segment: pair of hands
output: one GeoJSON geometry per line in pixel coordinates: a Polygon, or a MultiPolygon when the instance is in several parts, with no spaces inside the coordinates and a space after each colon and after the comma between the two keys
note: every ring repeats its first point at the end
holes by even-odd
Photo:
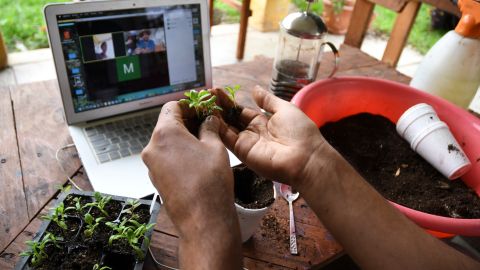
{"type": "MultiPolygon", "coordinates": [[[[276,97],[257,86],[253,91],[253,99],[259,107],[270,113],[270,117],[265,116],[258,108],[244,108],[240,115],[240,125],[246,128],[240,132],[229,126],[221,119],[215,116],[208,117],[200,126],[198,138],[191,134],[185,126],[185,122],[195,115],[177,102],[170,102],[164,105],[160,114],[157,125],[149,143],[142,153],[142,157],[150,172],[150,176],[154,185],[162,194],[168,214],[181,234],[186,231],[195,217],[206,219],[222,218],[222,213],[234,212],[233,177],[224,145],[252,170],[265,177],[291,185],[300,190],[301,186],[307,184],[301,181],[318,169],[312,158],[326,144],[317,127],[307,116],[292,104],[276,97]]],[[[233,106],[223,91],[217,90],[218,103],[223,107],[233,106]]]]}

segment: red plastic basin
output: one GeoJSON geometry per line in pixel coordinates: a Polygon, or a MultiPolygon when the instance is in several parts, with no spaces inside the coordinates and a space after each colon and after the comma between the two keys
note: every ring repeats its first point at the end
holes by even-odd
{"type": "MultiPolygon", "coordinates": [[[[455,137],[462,146],[473,165],[470,171],[462,177],[465,183],[480,195],[480,120],[466,111],[442,99],[402,84],[384,80],[362,77],[339,77],[330,79],[318,81],[307,86],[297,93],[291,101],[304,112],[320,127],[327,122],[336,121],[348,116],[363,112],[381,115],[388,118],[395,123],[406,109],[418,103],[427,103],[434,107],[440,119],[447,123],[455,137]]],[[[391,202],[396,207],[414,222],[425,229],[447,234],[455,234],[469,236],[480,236],[480,219],[457,219],[438,216],[414,210],[391,202]]]]}

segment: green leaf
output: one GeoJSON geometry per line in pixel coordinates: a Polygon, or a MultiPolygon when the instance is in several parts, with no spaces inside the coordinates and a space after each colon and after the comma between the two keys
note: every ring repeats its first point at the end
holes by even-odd
{"type": "Polygon", "coordinates": [[[86,215],[85,213],[84,219],[87,224],[92,224],[94,220],[93,216],[89,213],[87,213],[86,215]]]}
{"type": "Polygon", "coordinates": [[[63,220],[62,222],[61,220],[57,222],[58,226],[60,226],[62,229],[67,230],[68,229],[67,225],[63,220]]]}

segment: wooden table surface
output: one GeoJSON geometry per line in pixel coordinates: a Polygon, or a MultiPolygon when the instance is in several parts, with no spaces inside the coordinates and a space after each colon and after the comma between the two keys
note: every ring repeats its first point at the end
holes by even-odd
{"type": "MultiPolygon", "coordinates": [[[[64,117],[62,104],[56,81],[46,81],[0,89],[0,269],[12,269],[19,258],[19,253],[26,249],[25,240],[31,240],[42,222],[39,217],[48,211],[58,194],[57,185],[65,185],[67,181],[65,173],[55,159],[55,151],[63,146],[72,143],[64,117]]],[[[307,205],[301,198],[294,203],[299,256],[290,256],[288,242],[288,204],[283,199],[276,200],[268,213],[274,216],[284,234],[272,234],[261,227],[248,242],[243,245],[244,263],[247,269],[317,269],[343,253],[342,248],[328,232],[307,205]]],[[[213,68],[214,86],[220,87],[239,83],[245,90],[257,85],[267,88],[270,80],[273,59],[258,57],[253,61],[213,68]]],[[[341,46],[341,62],[337,75],[360,75],[387,79],[407,84],[411,79],[353,47],[341,46]]],[[[165,212],[161,210],[151,242],[153,252],[161,262],[174,267],[178,266],[178,240],[177,233],[165,212]]],[[[67,174],[73,177],[84,190],[92,190],[74,147],[60,153],[60,158],[67,174]]],[[[333,66],[333,55],[326,53],[322,61],[317,79],[325,78],[333,66]]],[[[145,265],[145,269],[156,269],[148,258],[145,265]]]]}

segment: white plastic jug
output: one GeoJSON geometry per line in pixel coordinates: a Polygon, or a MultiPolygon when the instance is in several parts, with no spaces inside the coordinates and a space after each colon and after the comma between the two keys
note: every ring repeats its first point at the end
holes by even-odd
{"type": "Polygon", "coordinates": [[[462,12],[462,17],[454,32],[450,31],[444,36],[432,47],[423,60],[418,69],[410,84],[411,86],[428,92],[446,99],[459,106],[467,109],[469,105],[480,85],[480,3],[473,0],[459,0],[458,4],[462,12]]]}

